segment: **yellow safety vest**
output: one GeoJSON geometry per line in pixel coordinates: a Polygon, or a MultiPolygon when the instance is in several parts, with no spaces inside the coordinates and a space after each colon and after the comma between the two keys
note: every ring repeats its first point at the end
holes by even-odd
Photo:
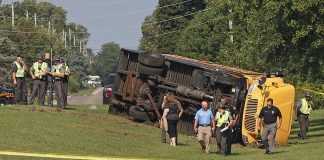
{"type": "Polygon", "coordinates": [[[310,114],[310,113],[312,109],[312,107],[308,105],[307,101],[304,97],[303,99],[301,99],[302,104],[300,109],[299,110],[301,113],[306,114],[310,114]]]}
{"type": "Polygon", "coordinates": [[[21,78],[25,76],[25,66],[21,66],[21,64],[19,62],[15,61],[14,63],[17,67],[16,77],[21,78]]]}
{"type": "Polygon", "coordinates": [[[220,113],[221,112],[218,112],[216,113],[217,125],[215,126],[219,127],[223,125],[224,124],[228,123],[229,122],[229,118],[230,112],[229,111],[225,111],[225,113],[221,118],[220,113]]]}
{"type": "Polygon", "coordinates": [[[59,65],[54,65],[53,68],[53,74],[61,74],[60,69],[63,65],[61,64],[57,64],[59,65]]]}
{"type": "Polygon", "coordinates": [[[47,63],[43,62],[41,65],[40,71],[39,68],[39,63],[37,62],[36,61],[33,65],[34,69],[34,73],[35,77],[40,77],[41,79],[42,73],[45,73],[47,68],[47,63]]]}

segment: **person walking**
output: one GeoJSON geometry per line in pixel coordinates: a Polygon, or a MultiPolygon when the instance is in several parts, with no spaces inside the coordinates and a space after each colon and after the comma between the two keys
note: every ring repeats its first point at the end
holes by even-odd
{"type": "Polygon", "coordinates": [[[275,143],[275,138],[277,130],[281,127],[282,121],[282,115],[279,109],[275,106],[273,106],[273,100],[274,99],[271,98],[267,99],[267,106],[263,107],[260,112],[257,125],[258,126],[258,130],[260,130],[260,125],[263,121],[263,131],[261,139],[261,141],[263,144],[266,150],[265,154],[269,154],[269,155],[273,154],[274,147],[275,143]],[[277,119],[279,116],[279,124],[277,124],[277,119]]]}
{"type": "Polygon", "coordinates": [[[315,106],[312,100],[311,94],[310,92],[306,92],[305,95],[305,97],[299,100],[296,105],[296,113],[298,121],[300,126],[300,130],[298,133],[299,138],[302,140],[306,139],[307,136],[306,135],[308,131],[309,127],[309,116],[312,110],[315,109],[315,106]]]}
{"type": "Polygon", "coordinates": [[[64,77],[62,79],[63,92],[64,102],[65,106],[67,106],[67,102],[68,90],[68,86],[70,71],[68,65],[66,63],[64,58],[62,56],[61,58],[61,64],[63,65],[64,71],[64,77]]]}
{"type": "Polygon", "coordinates": [[[45,104],[45,77],[47,73],[49,70],[47,63],[43,62],[43,57],[42,55],[38,55],[38,59],[37,62],[33,63],[32,67],[30,69],[30,74],[33,80],[34,84],[33,85],[33,89],[30,98],[29,104],[33,104],[37,93],[38,97],[38,104],[44,106],[45,104]]]}
{"type": "Polygon", "coordinates": [[[213,113],[210,108],[209,110],[208,104],[206,101],[202,101],[201,105],[201,109],[197,111],[196,115],[195,116],[194,126],[194,130],[197,134],[197,139],[199,142],[201,146],[203,154],[204,153],[209,153],[210,149],[210,143],[212,132],[214,131],[215,127],[213,119],[214,119],[213,113]]]}
{"type": "Polygon", "coordinates": [[[216,153],[219,154],[226,156],[226,155],[230,154],[229,148],[229,141],[231,140],[229,136],[231,136],[231,127],[233,122],[233,118],[230,112],[226,110],[228,106],[224,105],[220,105],[222,106],[218,106],[218,110],[215,117],[216,127],[216,133],[217,149],[216,153]]]}
{"type": "MultiPolygon", "coordinates": [[[[161,107],[163,110],[164,113],[164,109],[166,108],[166,97],[169,96],[173,97],[174,99],[174,93],[170,92],[169,92],[164,96],[163,97],[163,101],[161,107]]],[[[162,143],[166,143],[166,136],[167,130],[166,132],[165,127],[161,127],[161,137],[162,143]]],[[[179,112],[181,109],[182,111],[182,106],[180,102],[177,99],[177,104],[179,112]]],[[[176,144],[178,141],[178,133],[176,136],[176,144]]],[[[161,118],[160,124],[161,122],[161,126],[163,126],[163,122],[161,118]]]]}
{"type": "Polygon", "coordinates": [[[65,107],[64,99],[63,94],[63,89],[62,78],[64,78],[64,70],[63,66],[60,62],[60,57],[56,57],[54,60],[54,66],[52,68],[52,74],[55,80],[54,84],[56,99],[57,99],[57,103],[58,107],[64,109],[65,107]]]}
{"type": "Polygon", "coordinates": [[[179,101],[177,101],[173,95],[169,94],[168,93],[165,97],[164,102],[163,102],[165,106],[164,108],[164,112],[162,118],[162,119],[166,118],[167,120],[168,132],[170,139],[170,145],[172,146],[176,146],[177,142],[176,144],[177,140],[176,139],[178,134],[177,127],[178,122],[183,113],[183,109],[182,107],[178,105],[179,101]]]}
{"type": "Polygon", "coordinates": [[[26,81],[25,76],[29,69],[28,68],[25,62],[24,57],[20,54],[19,53],[16,57],[16,60],[17,61],[13,62],[11,71],[12,75],[13,84],[15,87],[15,100],[17,104],[23,104],[27,105],[28,103],[27,96],[28,98],[28,93],[26,81]]]}

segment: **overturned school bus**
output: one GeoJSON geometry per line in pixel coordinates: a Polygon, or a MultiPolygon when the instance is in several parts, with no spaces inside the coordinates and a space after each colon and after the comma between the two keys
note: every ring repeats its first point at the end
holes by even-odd
{"type": "Polygon", "coordinates": [[[174,55],[150,53],[124,49],[122,49],[119,59],[117,75],[113,90],[113,96],[109,110],[110,113],[128,115],[132,117],[136,120],[157,122],[162,113],[161,105],[163,97],[166,92],[173,92],[182,104],[184,109],[184,114],[179,122],[179,131],[188,134],[194,134],[193,126],[193,122],[196,111],[200,109],[201,100],[207,100],[211,109],[215,109],[216,105],[219,101],[221,96],[226,96],[232,106],[236,106],[240,112],[240,117],[235,136],[245,144],[256,143],[259,133],[257,125],[257,116],[268,98],[274,98],[274,105],[281,110],[283,117],[282,125],[277,133],[276,142],[282,144],[287,143],[291,129],[295,91],[293,86],[284,82],[283,75],[279,72],[272,74],[263,74],[229,67],[207,62],[174,55]]]}

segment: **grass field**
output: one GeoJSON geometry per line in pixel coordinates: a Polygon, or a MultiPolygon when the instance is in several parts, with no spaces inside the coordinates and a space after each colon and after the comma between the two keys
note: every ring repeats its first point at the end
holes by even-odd
{"type": "MultiPolygon", "coordinates": [[[[324,110],[314,110],[311,121],[311,127],[308,140],[302,141],[298,140],[296,135],[297,129],[297,124],[292,125],[294,128],[289,142],[286,146],[276,147],[275,154],[271,156],[265,155],[263,150],[251,147],[245,147],[238,145],[233,145],[233,154],[227,157],[223,157],[212,153],[207,155],[200,152],[199,144],[193,139],[184,135],[180,135],[179,142],[182,144],[174,148],[160,142],[160,130],[154,127],[133,122],[125,117],[120,117],[106,114],[107,110],[107,106],[98,106],[98,110],[91,110],[86,106],[74,106],[67,110],[59,110],[49,107],[40,107],[22,106],[18,107],[0,107],[0,123],[1,127],[0,134],[0,151],[8,151],[39,153],[47,153],[73,155],[92,155],[106,157],[137,158],[158,159],[181,159],[185,160],[194,159],[292,159],[323,159],[322,154],[324,147],[324,110]]],[[[44,158],[31,158],[15,156],[0,156],[0,159],[46,159],[44,158]]],[[[212,152],[216,150],[215,144],[212,144],[212,152]]]]}

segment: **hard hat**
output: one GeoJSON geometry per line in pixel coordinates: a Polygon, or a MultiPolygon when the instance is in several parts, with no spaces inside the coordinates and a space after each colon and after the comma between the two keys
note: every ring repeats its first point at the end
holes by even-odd
{"type": "Polygon", "coordinates": [[[310,92],[306,92],[305,95],[305,97],[312,97],[311,93],[310,92]]]}

